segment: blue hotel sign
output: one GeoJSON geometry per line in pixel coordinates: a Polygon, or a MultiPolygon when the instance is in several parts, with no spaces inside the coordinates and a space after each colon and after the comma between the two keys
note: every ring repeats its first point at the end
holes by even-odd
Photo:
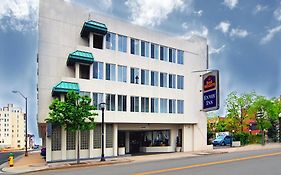
{"type": "Polygon", "coordinates": [[[203,75],[203,111],[205,111],[205,112],[219,109],[219,71],[217,70],[213,70],[215,71],[212,71],[203,75]]]}

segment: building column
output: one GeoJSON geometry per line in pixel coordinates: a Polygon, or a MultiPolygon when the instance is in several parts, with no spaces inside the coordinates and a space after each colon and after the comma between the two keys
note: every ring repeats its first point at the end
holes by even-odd
{"type": "Polygon", "coordinates": [[[78,79],[79,79],[80,67],[79,63],[75,63],[75,78],[78,79]]]}
{"type": "Polygon", "coordinates": [[[46,162],[48,162],[52,161],[52,141],[51,137],[46,137],[46,162]]]}
{"type": "Polygon", "coordinates": [[[93,46],[94,36],[92,32],[90,32],[89,35],[89,47],[92,48],[93,48],[93,46]]]}
{"type": "Polygon", "coordinates": [[[194,143],[193,132],[193,125],[188,124],[184,124],[186,125],[183,125],[182,132],[182,151],[185,152],[193,151],[194,147],[193,148],[194,143]]]}
{"type": "Polygon", "coordinates": [[[130,142],[129,135],[129,131],[126,131],[125,136],[125,153],[129,153],[130,151],[130,142]]]}
{"type": "Polygon", "coordinates": [[[93,79],[93,73],[94,69],[93,71],[94,67],[93,65],[95,64],[91,64],[90,67],[89,75],[90,73],[89,78],[90,80],[93,79]]]}
{"type": "Polygon", "coordinates": [[[94,130],[93,129],[89,131],[91,132],[88,134],[90,134],[89,141],[90,142],[89,145],[89,157],[92,158],[94,157],[93,148],[94,150],[94,143],[93,145],[94,140],[93,142],[94,138],[93,136],[94,134],[94,130]]]}
{"type": "Polygon", "coordinates": [[[172,128],[170,131],[170,144],[172,148],[172,150],[174,150],[175,152],[176,148],[176,141],[178,132],[177,134],[177,132],[178,128],[172,128]]]}
{"type": "Polygon", "coordinates": [[[62,155],[61,156],[62,160],[66,160],[66,130],[63,128],[61,128],[62,132],[61,130],[61,153],[62,155]]]}
{"type": "Polygon", "coordinates": [[[113,156],[117,156],[118,154],[118,124],[113,124],[113,156]]]}

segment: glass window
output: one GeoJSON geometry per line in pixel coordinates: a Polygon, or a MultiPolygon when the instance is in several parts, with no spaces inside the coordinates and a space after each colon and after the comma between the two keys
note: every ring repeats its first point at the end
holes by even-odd
{"type": "Polygon", "coordinates": [[[141,56],[148,57],[149,57],[149,43],[145,41],[141,41],[141,56]]]}
{"type": "Polygon", "coordinates": [[[151,113],[158,113],[158,98],[151,98],[151,113]]]}
{"type": "Polygon", "coordinates": [[[95,126],[93,136],[94,137],[93,141],[93,145],[94,149],[101,148],[101,124],[96,124],[96,128],[95,126]]]}
{"type": "Polygon", "coordinates": [[[118,65],[118,81],[121,82],[127,82],[127,67],[125,66],[118,65]]]}
{"type": "Polygon", "coordinates": [[[125,52],[127,52],[127,37],[122,35],[118,35],[118,51],[125,52]]]}
{"type": "Polygon", "coordinates": [[[130,99],[131,105],[131,112],[139,112],[139,97],[133,96],[132,95],[130,99]]]}
{"type": "Polygon", "coordinates": [[[177,113],[179,114],[183,114],[184,112],[184,101],[182,100],[177,100],[177,113]]]}
{"type": "Polygon", "coordinates": [[[177,50],[177,63],[180,64],[184,64],[184,52],[181,50],[177,50]]]}
{"type": "Polygon", "coordinates": [[[149,85],[149,71],[147,70],[141,70],[141,84],[148,85],[149,85]]]}
{"type": "Polygon", "coordinates": [[[139,84],[139,69],[137,68],[131,68],[131,83],[135,84],[139,84]]]}
{"type": "Polygon", "coordinates": [[[158,86],[158,75],[159,73],[155,71],[151,71],[151,85],[154,86],[158,86]]]}
{"type": "Polygon", "coordinates": [[[174,99],[169,99],[169,113],[175,113],[176,111],[176,100],[174,99]]]}
{"type": "Polygon", "coordinates": [[[136,39],[131,38],[131,54],[138,55],[139,55],[139,41],[140,40],[136,39]]]}
{"type": "Polygon", "coordinates": [[[162,73],[161,71],[160,76],[160,87],[167,87],[167,73],[162,73]]]}
{"type": "Polygon", "coordinates": [[[106,67],[106,80],[108,80],[115,81],[116,79],[116,65],[114,64],[108,64],[107,62],[106,67]]]}
{"type": "Polygon", "coordinates": [[[113,125],[111,124],[106,124],[106,148],[112,148],[113,146],[113,125]]]}
{"type": "Polygon", "coordinates": [[[52,126],[52,131],[51,138],[52,140],[51,145],[52,151],[56,151],[61,150],[61,128],[59,126],[53,125],[52,126]]]}
{"type": "Polygon", "coordinates": [[[87,96],[91,98],[90,94],[92,94],[90,92],[80,91],[79,94],[81,96],[87,96]]]}
{"type": "Polygon", "coordinates": [[[106,48],[108,49],[115,50],[116,49],[115,45],[116,47],[116,34],[109,32],[106,34],[106,48]]]}
{"type": "Polygon", "coordinates": [[[176,63],[176,50],[171,48],[169,48],[169,62],[176,63]]]}
{"type": "Polygon", "coordinates": [[[81,146],[81,150],[89,149],[89,133],[91,132],[87,131],[81,131],[80,135],[81,133],[81,141],[80,139],[81,146]]]}
{"type": "Polygon", "coordinates": [[[160,60],[165,61],[169,60],[168,59],[168,48],[164,46],[160,46],[160,60]]]}
{"type": "Polygon", "coordinates": [[[161,97],[160,102],[160,112],[163,113],[167,113],[167,99],[162,99],[161,97]]]}
{"type": "Polygon", "coordinates": [[[151,43],[151,58],[156,59],[158,59],[159,55],[159,46],[160,45],[151,43]]]}
{"type": "Polygon", "coordinates": [[[118,111],[128,111],[126,110],[127,108],[127,96],[123,95],[118,95],[118,111]]]}
{"type": "Polygon", "coordinates": [[[149,112],[149,98],[145,97],[141,97],[141,112],[149,112]]]}
{"type": "Polygon", "coordinates": [[[177,89],[184,89],[184,76],[178,75],[177,76],[177,89]]]}
{"type": "Polygon", "coordinates": [[[95,107],[99,110],[100,109],[99,106],[100,103],[104,102],[103,97],[103,93],[93,93],[93,106],[97,106],[95,107]]]}
{"type": "Polygon", "coordinates": [[[172,74],[169,74],[169,88],[176,88],[176,75],[172,74]]]}
{"type": "Polygon", "coordinates": [[[106,110],[111,111],[115,111],[115,95],[113,94],[106,94],[106,110]]]}

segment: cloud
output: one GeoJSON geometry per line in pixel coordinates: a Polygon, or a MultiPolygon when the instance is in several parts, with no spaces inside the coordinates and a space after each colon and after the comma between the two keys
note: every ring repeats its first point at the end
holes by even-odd
{"type": "Polygon", "coordinates": [[[182,28],[184,29],[188,29],[189,27],[187,23],[185,22],[183,23],[182,24],[182,28]]]}
{"type": "Polygon", "coordinates": [[[232,29],[231,28],[230,35],[229,33],[230,37],[235,38],[235,37],[240,38],[244,38],[249,35],[248,31],[243,29],[238,28],[232,29]]]}
{"type": "Polygon", "coordinates": [[[233,9],[236,7],[239,2],[238,0],[224,0],[223,4],[232,10],[233,9]]]}
{"type": "Polygon", "coordinates": [[[0,30],[7,30],[9,29],[21,32],[24,32],[37,29],[38,9],[39,4],[38,0],[1,0],[0,3],[0,30]]]}
{"type": "Polygon", "coordinates": [[[222,45],[222,46],[216,49],[217,48],[211,47],[210,46],[209,52],[210,56],[212,54],[219,54],[224,50],[225,46],[226,45],[222,45]]]}
{"type": "Polygon", "coordinates": [[[273,13],[275,18],[277,19],[275,20],[281,21],[281,4],[273,13]]]}
{"type": "Polygon", "coordinates": [[[230,26],[231,25],[230,22],[226,21],[222,21],[219,23],[220,24],[215,27],[216,30],[220,30],[221,32],[225,34],[228,33],[230,26]]]}
{"type": "Polygon", "coordinates": [[[209,37],[208,36],[209,31],[207,27],[203,25],[204,26],[198,27],[196,27],[201,29],[197,30],[199,29],[194,30],[190,30],[186,32],[183,36],[183,38],[188,39],[189,39],[194,35],[200,36],[205,38],[209,37]]]}
{"type": "Polygon", "coordinates": [[[271,41],[277,33],[281,32],[281,25],[278,26],[268,30],[267,32],[268,32],[266,36],[262,38],[260,42],[261,44],[265,44],[271,41]]]}
{"type": "Polygon", "coordinates": [[[194,14],[200,17],[201,15],[202,17],[203,11],[204,10],[200,10],[196,11],[193,11],[194,14]]]}
{"type": "Polygon", "coordinates": [[[266,10],[268,7],[266,6],[260,5],[262,4],[257,4],[255,8],[254,9],[253,13],[256,14],[266,10]]]}
{"type": "Polygon", "coordinates": [[[128,0],[124,3],[129,9],[131,15],[130,17],[133,23],[136,24],[144,26],[155,26],[159,25],[166,19],[167,19],[169,14],[175,11],[185,12],[190,13],[193,0],[185,0],[187,1],[179,0],[164,0],[166,1],[158,0],[139,0],[131,1],[133,0],[128,0]]]}
{"type": "Polygon", "coordinates": [[[112,9],[112,0],[65,0],[63,1],[70,2],[74,2],[78,4],[82,4],[81,5],[87,8],[93,9],[100,12],[109,11],[112,9]]]}

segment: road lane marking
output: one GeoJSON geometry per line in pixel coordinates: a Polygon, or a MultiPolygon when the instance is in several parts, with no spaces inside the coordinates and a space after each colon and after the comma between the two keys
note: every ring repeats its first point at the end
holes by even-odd
{"type": "Polygon", "coordinates": [[[281,152],[274,152],[276,153],[265,154],[252,156],[240,158],[231,159],[227,160],[211,162],[199,164],[195,164],[181,167],[170,168],[158,170],[150,171],[140,173],[132,174],[135,175],[148,175],[155,174],[164,173],[168,172],[181,170],[194,168],[199,167],[201,167],[215,165],[228,163],[240,161],[254,159],[266,157],[272,156],[281,155],[281,152]]]}

